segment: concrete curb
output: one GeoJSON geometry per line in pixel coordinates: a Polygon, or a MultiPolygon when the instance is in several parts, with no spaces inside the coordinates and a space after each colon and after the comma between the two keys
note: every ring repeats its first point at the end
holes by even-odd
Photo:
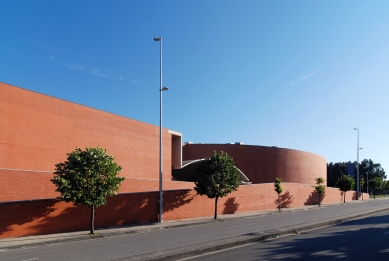
{"type": "Polygon", "coordinates": [[[389,211],[389,207],[386,208],[363,212],[358,214],[350,215],[337,218],[331,219],[300,225],[285,227],[273,230],[266,231],[243,235],[241,236],[203,243],[190,246],[167,250],[154,253],[137,256],[135,256],[114,260],[117,261],[122,261],[129,260],[136,261],[145,260],[149,261],[158,260],[163,260],[168,261],[181,259],[203,254],[207,252],[212,252],[227,249],[233,247],[241,246],[246,244],[258,242],[275,238],[281,236],[296,234],[311,230],[334,225],[354,220],[389,211]]]}

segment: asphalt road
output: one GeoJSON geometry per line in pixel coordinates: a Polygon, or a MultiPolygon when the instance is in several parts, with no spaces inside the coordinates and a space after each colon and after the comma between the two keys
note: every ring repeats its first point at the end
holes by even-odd
{"type": "Polygon", "coordinates": [[[181,260],[200,261],[223,261],[227,260],[242,261],[267,260],[330,260],[334,259],[351,260],[389,260],[389,214],[385,213],[358,220],[352,221],[329,227],[300,234],[283,237],[251,244],[247,246],[211,253],[206,253],[198,257],[183,259],[181,260]]]}
{"type": "MultiPolygon", "coordinates": [[[[303,210],[292,212],[278,214],[247,217],[190,226],[146,232],[106,238],[75,242],[9,251],[0,253],[0,260],[4,261],[13,260],[37,260],[41,261],[48,260],[92,260],[96,261],[117,260],[145,260],[173,254],[178,251],[184,251],[189,252],[196,247],[207,250],[207,246],[223,240],[233,242],[238,237],[252,237],[260,235],[267,231],[279,232],[284,228],[296,226],[304,226],[308,224],[333,218],[341,217],[376,209],[381,209],[389,206],[388,200],[372,200],[367,202],[324,207],[316,209],[303,210]]],[[[365,240],[360,240],[361,244],[365,240]]]]}

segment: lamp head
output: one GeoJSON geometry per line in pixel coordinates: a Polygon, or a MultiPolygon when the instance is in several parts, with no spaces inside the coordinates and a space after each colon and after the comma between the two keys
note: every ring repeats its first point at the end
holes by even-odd
{"type": "Polygon", "coordinates": [[[168,91],[170,89],[168,87],[164,87],[160,90],[163,91],[168,91]]]}
{"type": "Polygon", "coordinates": [[[360,130],[358,128],[354,128],[354,130],[360,130]]]}
{"type": "Polygon", "coordinates": [[[161,39],[161,37],[154,37],[154,41],[160,41],[161,39]]]}

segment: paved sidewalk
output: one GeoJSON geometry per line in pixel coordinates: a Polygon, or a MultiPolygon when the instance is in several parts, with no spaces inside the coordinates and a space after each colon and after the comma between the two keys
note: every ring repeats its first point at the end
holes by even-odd
{"type": "MultiPolygon", "coordinates": [[[[102,229],[96,229],[97,235],[89,236],[87,231],[83,231],[34,236],[0,239],[0,252],[11,250],[55,244],[85,240],[115,236],[136,233],[142,233],[155,230],[163,229],[176,228],[186,226],[192,226],[200,224],[204,224],[214,222],[221,222],[225,220],[232,219],[244,218],[252,216],[271,215],[280,214],[278,210],[265,210],[267,211],[262,211],[239,213],[234,214],[218,215],[218,219],[216,221],[210,216],[206,217],[178,220],[170,221],[166,221],[162,223],[153,223],[145,224],[102,229]]],[[[316,205],[311,205],[307,206],[282,209],[281,214],[286,214],[292,212],[311,209],[320,208],[316,205]]],[[[388,211],[389,208],[375,210],[358,216],[353,215],[349,217],[351,219],[366,216],[385,211],[388,211]]],[[[321,205],[321,208],[343,205],[343,203],[321,205]]],[[[367,201],[351,201],[344,204],[362,204],[367,201]]],[[[340,223],[341,221],[337,220],[325,223],[328,225],[340,223]]],[[[348,221],[347,218],[342,217],[342,221],[348,221]]],[[[323,224],[321,223],[315,226],[323,226],[323,224]]],[[[305,227],[299,227],[300,231],[305,227]]],[[[307,227],[307,229],[312,229],[312,227],[307,227]]]]}

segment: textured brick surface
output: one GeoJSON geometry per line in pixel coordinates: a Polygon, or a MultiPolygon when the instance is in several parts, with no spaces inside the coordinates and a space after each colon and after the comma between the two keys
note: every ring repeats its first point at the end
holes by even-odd
{"type": "MultiPolygon", "coordinates": [[[[82,148],[99,146],[107,149],[108,153],[114,156],[116,161],[123,169],[120,175],[130,178],[147,179],[158,179],[159,171],[159,127],[59,99],[2,83],[0,83],[0,113],[1,117],[0,126],[0,201],[46,198],[55,196],[49,181],[53,176],[48,173],[54,172],[55,164],[66,160],[66,154],[78,147],[82,148]]],[[[163,129],[163,166],[164,180],[171,180],[172,160],[172,136],[167,129],[163,129]]],[[[120,192],[129,192],[132,190],[125,190],[125,185],[120,192]]],[[[148,190],[156,190],[152,188],[148,190]]]]}
{"type": "MultiPolygon", "coordinates": [[[[59,202],[53,199],[17,202],[0,203],[0,234],[1,238],[85,230],[89,230],[89,220],[90,210],[86,207],[75,207],[71,203],[59,202]]],[[[96,209],[95,215],[95,227],[99,228],[151,222],[156,222],[158,217],[158,192],[133,193],[122,194],[108,199],[108,205],[96,209]]],[[[219,200],[218,209],[218,214],[228,214],[242,212],[272,209],[277,210],[277,195],[272,184],[256,184],[258,185],[241,186],[239,190],[219,200]]],[[[164,192],[163,202],[164,206],[164,221],[206,216],[212,217],[214,210],[214,199],[209,199],[205,196],[198,195],[192,190],[173,190],[164,192]]],[[[284,190],[281,196],[283,208],[317,204],[318,198],[312,186],[293,183],[281,183],[284,190]]],[[[337,188],[327,188],[322,204],[342,202],[342,194],[337,188]]],[[[355,192],[347,192],[345,201],[350,201],[355,198],[355,192]]],[[[368,195],[364,193],[364,198],[368,200],[368,195]]]]}
{"type": "MultiPolygon", "coordinates": [[[[56,187],[49,181],[54,175],[49,172],[33,172],[13,170],[0,170],[0,202],[39,199],[55,198],[59,196],[59,193],[55,192],[56,187]]],[[[120,193],[133,192],[140,192],[155,191],[159,190],[159,179],[150,179],[126,177],[121,186],[119,191],[120,193]]],[[[186,189],[192,189],[195,185],[191,182],[183,182],[167,180],[163,180],[163,190],[186,189]]]]}
{"type": "MultiPolygon", "coordinates": [[[[88,207],[76,207],[69,203],[59,202],[54,199],[58,194],[50,180],[56,164],[66,159],[66,154],[76,147],[82,148],[99,146],[107,149],[108,153],[114,156],[116,162],[124,168],[120,174],[126,178],[121,187],[119,195],[108,200],[108,204],[96,210],[95,228],[157,221],[158,214],[159,140],[159,127],[62,100],[5,84],[0,84],[0,237],[12,237],[82,230],[88,230],[90,213],[88,207]]],[[[235,192],[219,200],[218,212],[224,214],[277,208],[277,195],[274,191],[273,184],[274,178],[279,177],[283,179],[282,207],[290,207],[317,204],[318,197],[312,186],[316,177],[326,177],[326,160],[315,154],[295,150],[258,146],[211,144],[184,145],[182,152],[184,160],[202,158],[210,156],[214,150],[227,152],[233,157],[236,164],[254,183],[266,183],[262,184],[242,186],[235,192]]],[[[179,136],[175,136],[163,129],[163,158],[164,220],[171,220],[213,215],[214,200],[196,194],[192,189],[194,184],[190,182],[171,181],[172,165],[179,165],[177,157],[181,152],[177,146],[180,142],[179,136]]],[[[323,204],[341,202],[341,192],[334,188],[328,188],[323,204]]],[[[348,202],[356,195],[350,192],[345,195],[348,202]]]]}
{"type": "Polygon", "coordinates": [[[200,159],[211,156],[214,151],[223,151],[228,153],[234,160],[236,166],[248,177],[250,181],[256,184],[261,183],[267,183],[274,182],[274,178],[282,178],[283,182],[292,182],[306,184],[315,184],[315,178],[320,177],[326,178],[326,162],[325,158],[315,154],[297,150],[272,147],[246,145],[224,144],[185,144],[183,147],[183,160],[200,159]]]}

